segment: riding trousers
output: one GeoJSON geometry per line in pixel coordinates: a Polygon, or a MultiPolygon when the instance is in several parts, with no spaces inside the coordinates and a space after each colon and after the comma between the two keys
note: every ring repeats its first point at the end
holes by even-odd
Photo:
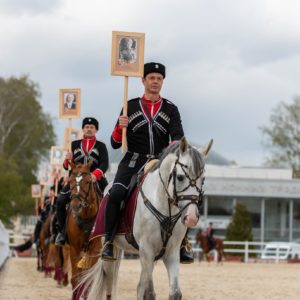
{"type": "Polygon", "coordinates": [[[70,201],[70,185],[68,184],[65,186],[64,186],[60,193],[56,202],[56,208],[57,220],[58,226],[60,231],[62,231],[65,225],[66,214],[66,206],[70,201]]]}
{"type": "Polygon", "coordinates": [[[122,201],[125,199],[130,182],[132,177],[143,169],[145,165],[150,159],[147,155],[141,155],[137,153],[127,152],[122,160],[119,165],[110,193],[106,208],[105,217],[105,232],[112,234],[118,222],[120,216],[121,206],[122,201]]]}

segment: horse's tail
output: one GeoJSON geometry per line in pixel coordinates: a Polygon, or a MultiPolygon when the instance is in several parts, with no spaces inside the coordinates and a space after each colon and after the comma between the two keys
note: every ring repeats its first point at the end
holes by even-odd
{"type": "Polygon", "coordinates": [[[107,299],[107,295],[111,295],[112,299],[116,299],[117,291],[117,284],[118,272],[120,264],[120,258],[113,262],[107,262],[99,259],[96,264],[89,269],[81,273],[81,277],[77,285],[74,290],[74,292],[77,296],[76,299],[80,299],[80,297],[87,297],[88,300],[92,300],[107,299]]]}
{"type": "Polygon", "coordinates": [[[56,257],[60,254],[57,252],[59,252],[56,245],[52,243],[50,243],[49,246],[49,251],[47,257],[46,263],[49,267],[53,267],[54,268],[57,264],[58,266],[58,259],[60,258],[56,257]]]}
{"type": "Polygon", "coordinates": [[[103,286],[103,277],[105,276],[103,268],[103,262],[100,258],[95,265],[89,269],[84,271],[80,272],[81,277],[78,281],[78,283],[73,292],[77,295],[76,299],[80,299],[81,296],[86,297],[87,294],[89,300],[94,299],[101,299],[103,298],[98,296],[102,295],[102,294],[103,286]]]}

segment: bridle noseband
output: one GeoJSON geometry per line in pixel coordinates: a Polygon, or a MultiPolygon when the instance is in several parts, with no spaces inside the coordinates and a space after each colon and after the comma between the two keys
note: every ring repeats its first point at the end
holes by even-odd
{"type": "Polygon", "coordinates": [[[203,191],[204,177],[202,181],[200,188],[197,185],[197,180],[201,177],[204,172],[204,168],[202,168],[199,175],[194,178],[190,177],[186,170],[189,167],[179,161],[179,157],[177,157],[172,171],[169,176],[168,181],[166,185],[162,178],[161,173],[159,168],[159,175],[166,194],[167,192],[169,205],[173,204],[178,207],[180,201],[191,200],[184,208],[191,204],[196,204],[199,211],[202,205],[204,193],[203,191]],[[177,170],[176,166],[178,165],[180,166],[185,176],[189,182],[187,186],[181,190],[177,190],[176,187],[177,170]],[[177,195],[185,191],[190,187],[195,188],[199,195],[177,195]],[[168,188],[170,183],[173,178],[173,195],[171,198],[168,188]]]}
{"type": "Polygon", "coordinates": [[[89,182],[87,191],[84,191],[84,190],[80,188],[80,184],[83,178],[83,175],[89,175],[92,173],[88,172],[72,172],[73,175],[74,173],[76,183],[74,184],[77,186],[70,186],[71,192],[71,200],[76,199],[78,199],[81,207],[86,208],[92,205],[86,201],[90,192],[90,191],[93,187],[93,182],[90,180],[89,182]],[[72,190],[76,187],[77,191],[77,193],[72,194],[72,190]]]}

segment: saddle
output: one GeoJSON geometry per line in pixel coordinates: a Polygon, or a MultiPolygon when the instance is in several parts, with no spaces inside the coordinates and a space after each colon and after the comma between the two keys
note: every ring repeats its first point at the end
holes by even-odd
{"type": "MultiPolygon", "coordinates": [[[[131,243],[130,240],[132,240],[132,233],[134,217],[139,190],[137,186],[137,181],[138,175],[134,175],[129,186],[127,194],[123,202],[121,215],[117,229],[115,234],[120,234],[125,235],[129,243],[131,243]]],[[[95,222],[90,235],[89,242],[95,238],[100,237],[105,235],[105,214],[107,202],[109,198],[110,191],[109,190],[101,202],[95,222]]]]}

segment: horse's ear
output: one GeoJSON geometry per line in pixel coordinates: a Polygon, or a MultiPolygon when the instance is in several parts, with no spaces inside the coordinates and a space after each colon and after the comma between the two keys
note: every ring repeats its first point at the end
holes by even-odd
{"type": "Polygon", "coordinates": [[[184,137],[186,136],[183,136],[180,141],[180,149],[181,153],[187,152],[186,151],[188,147],[188,143],[186,138],[184,137]]]}
{"type": "Polygon", "coordinates": [[[213,143],[213,139],[209,139],[211,140],[202,148],[200,152],[206,157],[208,154],[211,148],[213,143]]]}

